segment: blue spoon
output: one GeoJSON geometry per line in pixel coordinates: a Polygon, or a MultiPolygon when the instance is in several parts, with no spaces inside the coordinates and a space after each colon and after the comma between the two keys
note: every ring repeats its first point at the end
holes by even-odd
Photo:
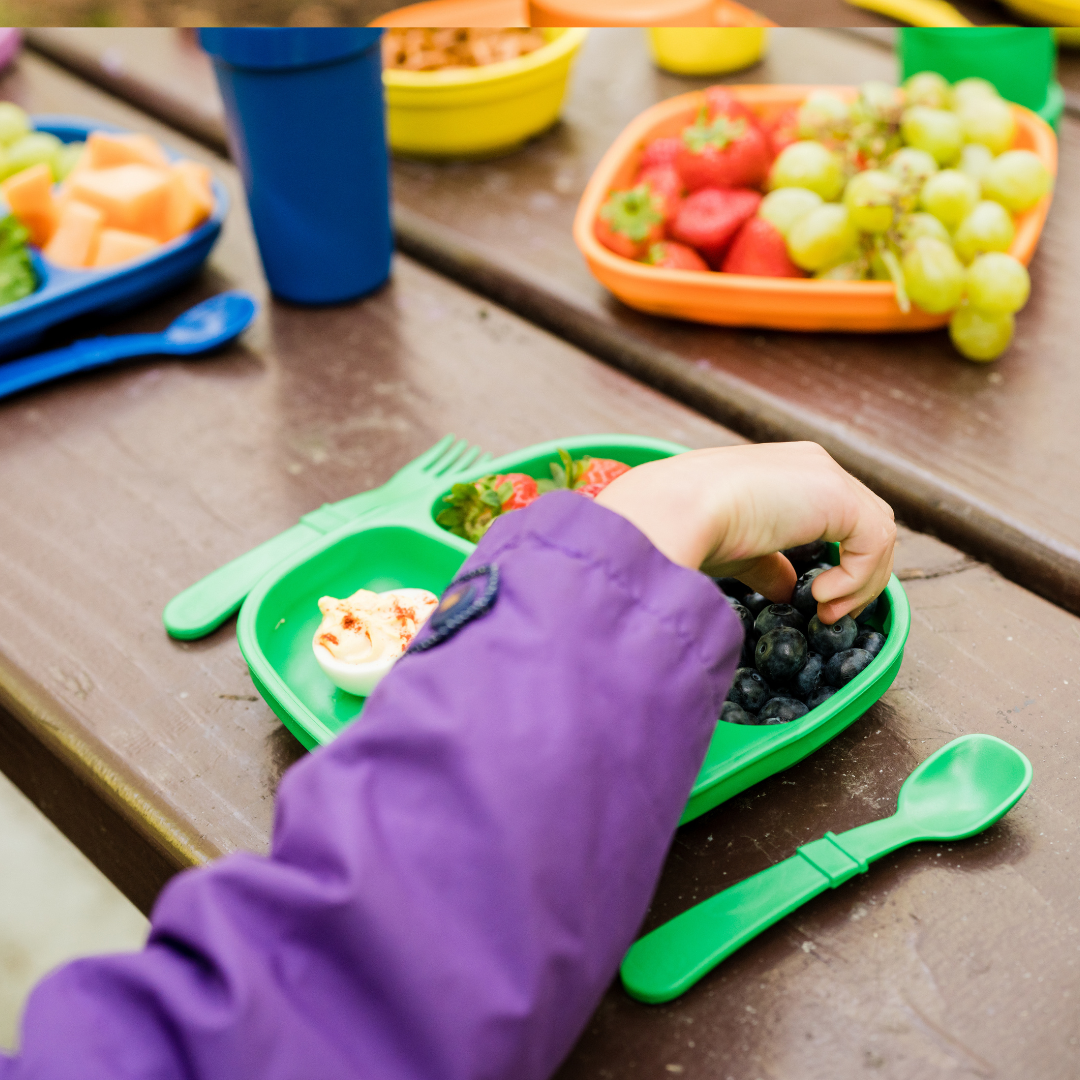
{"type": "Polygon", "coordinates": [[[237,290],[221,293],[193,307],[178,318],[164,332],[100,337],[79,341],[63,348],[0,364],[0,398],[63,376],[105,365],[117,360],[144,355],[194,355],[216,348],[240,334],[250,323],[257,311],[257,303],[249,294],[237,290]]]}

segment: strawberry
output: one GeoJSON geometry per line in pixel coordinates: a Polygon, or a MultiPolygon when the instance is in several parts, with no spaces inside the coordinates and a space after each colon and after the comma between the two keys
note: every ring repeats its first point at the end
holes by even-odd
{"type": "Polygon", "coordinates": [[[685,128],[682,134],[683,145],[675,159],[675,165],[687,189],[692,192],[705,187],[735,188],[759,186],[764,183],[773,156],[768,138],[751,118],[721,114],[710,120],[704,107],[696,123],[685,128]]]}
{"type": "Polygon", "coordinates": [[[790,259],[784,238],[772,223],[763,218],[755,216],[746,221],[732,242],[721,266],[723,272],[768,277],[804,277],[803,273],[790,259]]]}
{"type": "Polygon", "coordinates": [[[593,458],[587,455],[580,459],[572,459],[569,453],[562,449],[558,449],[561,464],[554,463],[550,465],[553,480],[540,480],[538,486],[541,492],[564,489],[573,490],[588,497],[593,498],[618,476],[628,471],[630,467],[624,463],[611,459],[593,458]]]}
{"type": "Polygon", "coordinates": [[[677,211],[684,193],[683,183],[676,169],[671,165],[657,165],[641,170],[634,185],[646,184],[661,201],[665,221],[669,221],[677,211]]]}
{"type": "Polygon", "coordinates": [[[672,165],[681,145],[680,137],[666,137],[653,140],[645,146],[638,165],[642,171],[661,165],[672,165]]]}
{"type": "Polygon", "coordinates": [[[533,477],[521,473],[489,474],[472,483],[454,484],[449,495],[442,500],[450,505],[436,516],[436,522],[453,533],[475,543],[484,535],[497,516],[510,511],[523,508],[540,496],[537,482],[533,477]]]}
{"type": "Polygon", "coordinates": [[[638,258],[663,237],[666,205],[662,197],[655,194],[649,185],[642,184],[632,189],[612,192],[599,211],[593,230],[597,239],[615,253],[631,259],[638,258]]]}
{"type": "Polygon", "coordinates": [[[758,192],[744,189],[723,190],[715,188],[706,188],[694,193],[684,200],[668,231],[673,238],[694,248],[714,269],[718,269],[729,244],[743,224],[756,213],[762,197],[758,192]]]}
{"type": "Polygon", "coordinates": [[[754,125],[758,125],[758,119],[750,109],[736,98],[728,89],[722,86],[715,86],[707,88],[704,92],[705,103],[709,119],[714,119],[720,116],[725,116],[733,119],[742,118],[754,125]]]}
{"type": "Polygon", "coordinates": [[[708,264],[691,248],[683,244],[671,240],[653,245],[644,259],[647,263],[663,268],[705,271],[709,270],[708,264]]]}

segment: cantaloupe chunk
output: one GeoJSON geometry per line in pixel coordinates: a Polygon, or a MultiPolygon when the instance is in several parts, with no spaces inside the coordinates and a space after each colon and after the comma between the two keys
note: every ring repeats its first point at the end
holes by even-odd
{"type": "Polygon", "coordinates": [[[204,165],[190,161],[180,161],[170,166],[170,182],[169,201],[158,237],[163,241],[168,241],[194,228],[209,216],[213,209],[214,202],[210,182],[210,172],[204,165]]]}
{"type": "Polygon", "coordinates": [[[101,169],[127,164],[142,164],[164,168],[168,166],[168,159],[156,141],[148,135],[140,133],[122,134],[95,131],[87,135],[85,157],[90,168],[101,169]]]}
{"type": "Polygon", "coordinates": [[[99,208],[104,212],[106,227],[156,237],[161,230],[169,200],[170,190],[170,170],[140,164],[127,164],[103,169],[90,169],[75,175],[69,190],[71,197],[99,208]]]}
{"type": "Polygon", "coordinates": [[[96,256],[100,237],[103,230],[104,214],[100,209],[72,199],[65,204],[60,212],[58,224],[50,240],[43,250],[44,256],[56,265],[71,268],[82,268],[90,265],[96,256]]]}
{"type": "Polygon", "coordinates": [[[106,228],[101,231],[96,254],[91,265],[95,267],[103,267],[143,257],[159,246],[157,241],[146,235],[112,228],[106,228]]]}
{"type": "Polygon", "coordinates": [[[58,219],[58,210],[53,194],[53,181],[51,169],[47,163],[40,163],[21,171],[0,184],[0,188],[11,212],[29,230],[31,243],[42,247],[48,242],[56,227],[58,219]]]}

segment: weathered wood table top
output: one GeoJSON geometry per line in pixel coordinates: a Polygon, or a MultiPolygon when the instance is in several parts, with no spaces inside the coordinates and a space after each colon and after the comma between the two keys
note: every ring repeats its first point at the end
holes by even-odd
{"type": "MultiPolygon", "coordinates": [[[[709,81],[668,76],[652,66],[640,29],[594,30],[581,54],[560,125],[515,154],[487,162],[438,164],[397,160],[393,172],[399,243],[405,251],[752,439],[809,438],[826,446],[840,461],[891,500],[906,523],[933,532],[988,561],[1024,585],[1080,612],[1080,428],[1071,420],[1080,396],[1080,367],[1075,362],[1076,314],[1070,300],[1080,289],[1080,185],[1068,180],[1080,174],[1080,113],[1066,115],[1061,126],[1061,181],[1033,266],[1033,297],[1019,318],[1015,342],[1004,359],[990,368],[961,360],[943,331],[916,335],[801,334],[708,327],[638,314],[614,299],[590,274],[570,235],[579,196],[597,161],[623,126],[650,104],[709,81]]],[[[221,110],[209,65],[192,37],[172,30],[39,30],[30,40],[79,70],[212,144],[223,145],[221,110]]],[[[770,54],[762,64],[727,81],[824,83],[896,78],[894,56],[880,40],[833,31],[783,29],[772,31],[770,54]]]]}
{"type": "MultiPolygon", "coordinates": [[[[629,430],[700,445],[736,442],[737,436],[423,266],[399,256],[391,286],[365,301],[315,312],[267,300],[242,200],[237,197],[221,241],[197,283],[105,328],[110,332],[159,328],[192,302],[228,286],[248,288],[264,299],[264,313],[240,343],[198,361],[151,360],[70,380],[0,403],[0,765],[144,909],[169,873],[239,848],[266,850],[275,784],[302,751],[252,689],[230,624],[199,643],[171,642],[160,627],[161,607],[180,589],[320,504],[378,483],[449,429],[497,453],[558,434],[629,430]]],[[[897,560],[913,606],[913,626],[901,675],[882,701],[825,749],[680,831],[658,890],[649,925],[792,852],[801,842],[889,813],[902,779],[918,761],[961,732],[987,731],[1015,743],[1035,764],[1032,790],[1003,823],[970,842],[905,849],[804,909],[747,947],[682,1000],[662,1008],[642,1007],[613,986],[560,1074],[561,1080],[609,1077],[857,1078],[1074,1077],[1080,1055],[1080,941],[1075,864],[1080,620],[936,540],[904,530],[897,560]]],[[[237,177],[224,160],[33,56],[0,81],[0,93],[36,111],[77,112],[151,131],[212,167],[238,197],[237,177]]]]}

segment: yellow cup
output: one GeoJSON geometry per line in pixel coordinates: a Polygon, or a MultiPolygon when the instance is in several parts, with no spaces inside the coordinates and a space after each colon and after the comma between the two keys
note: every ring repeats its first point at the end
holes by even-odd
{"type": "Polygon", "coordinates": [[[767,46],[767,31],[763,26],[741,27],[655,27],[648,30],[649,43],[655,63],[666,71],[682,75],[717,75],[740,70],[750,66],[760,60],[767,46]]]}
{"type": "Polygon", "coordinates": [[[387,105],[388,141],[393,152],[406,156],[429,157],[487,157],[509,151],[553,124],[557,120],[567,86],[572,62],[588,31],[573,28],[545,30],[548,45],[514,60],[477,67],[418,72],[386,68],[383,73],[387,105]]]}

